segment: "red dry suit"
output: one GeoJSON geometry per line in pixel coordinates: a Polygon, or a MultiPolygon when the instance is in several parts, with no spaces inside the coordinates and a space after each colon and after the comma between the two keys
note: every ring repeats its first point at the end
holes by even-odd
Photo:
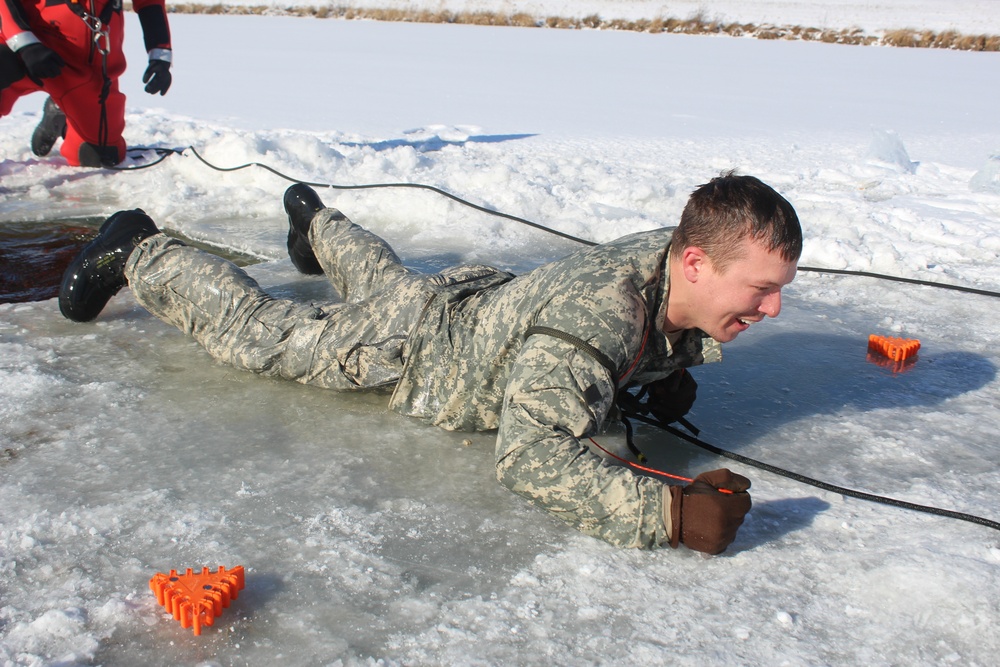
{"type": "MultiPolygon", "coordinates": [[[[119,90],[118,79],[126,67],[123,50],[124,22],[121,12],[121,0],[0,0],[0,82],[8,85],[0,90],[0,117],[8,114],[19,97],[38,91],[45,91],[66,115],[67,125],[61,153],[71,165],[80,165],[80,148],[84,143],[117,149],[119,159],[124,158],[126,146],[123,138],[125,97],[119,90]],[[57,76],[36,81],[27,75],[15,52],[20,48],[33,42],[40,42],[55,51],[66,64],[57,76]],[[95,23],[90,17],[98,19],[107,33],[96,37],[89,23],[95,23]],[[101,103],[102,89],[108,85],[105,102],[101,103]]],[[[170,39],[164,0],[133,0],[133,7],[140,17],[147,51],[150,55],[166,53],[169,61],[170,39]]]]}

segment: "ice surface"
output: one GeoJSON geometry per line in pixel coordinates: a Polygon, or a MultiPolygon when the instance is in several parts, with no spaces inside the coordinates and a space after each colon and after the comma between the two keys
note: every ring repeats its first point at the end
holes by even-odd
{"type": "MultiPolygon", "coordinates": [[[[728,664],[794,665],[993,664],[1000,647],[1000,537],[989,528],[851,499],[723,460],[640,427],[638,441],[656,465],[687,475],[726,464],[754,479],[754,510],[725,556],[619,550],[574,532],[501,488],[493,479],[493,434],[450,434],[386,412],[384,394],[341,395],[240,373],[211,361],[194,343],[139,309],[126,288],[92,325],[63,320],[54,301],[0,306],[0,664],[683,665],[728,664]],[[157,570],[239,564],[247,567],[247,587],[213,627],[197,638],[164,615],[146,585],[157,570]]],[[[1000,145],[996,122],[995,55],[726,39],[498,29],[259,18],[177,17],[176,89],[163,99],[138,92],[136,70],[127,72],[130,144],[191,146],[222,167],[260,161],[300,178],[335,183],[422,182],[598,242],[675,221],[691,188],[734,166],[773,184],[797,206],[806,235],[803,265],[859,269],[1000,291],[1000,197],[969,182],[1000,145]],[[292,46],[307,44],[329,68],[318,88],[292,46]],[[873,131],[896,137],[888,154],[913,164],[870,159],[873,131]],[[261,63],[253,69],[233,57],[249,39],[261,63]],[[465,54],[452,70],[437,58],[451,51],[465,54]]],[[[700,398],[690,417],[710,443],[832,483],[999,520],[997,437],[1000,353],[995,298],[860,278],[802,272],[786,292],[781,317],[755,326],[726,348],[726,362],[694,370],[700,398]],[[924,346],[912,370],[898,374],[865,361],[869,333],[919,338],[924,346]]],[[[0,223],[92,218],[138,205],[173,232],[265,260],[248,271],[275,294],[313,300],[335,298],[322,278],[298,276],[285,256],[280,196],[288,182],[257,168],[218,174],[188,153],[129,174],[68,168],[58,157],[36,160],[26,146],[42,101],[30,98],[0,122],[0,223]]],[[[520,272],[576,249],[574,244],[417,190],[323,191],[322,197],[391,241],[407,263],[427,270],[462,261],[488,261],[520,272]]],[[[617,431],[599,440],[620,448],[617,431]]]]}
{"type": "Polygon", "coordinates": [[[1000,194],[1000,155],[993,155],[988,159],[980,170],[975,173],[970,181],[970,188],[975,191],[980,192],[996,194],[1000,194]]]}

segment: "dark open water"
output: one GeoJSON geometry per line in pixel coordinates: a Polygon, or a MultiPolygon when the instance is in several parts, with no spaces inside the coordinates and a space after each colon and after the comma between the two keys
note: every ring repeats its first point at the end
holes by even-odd
{"type": "Polygon", "coordinates": [[[76,220],[68,221],[0,223],[0,303],[23,302],[44,300],[57,296],[62,275],[66,267],[80,250],[96,233],[100,220],[76,220]]]}
{"type": "MultiPolygon", "coordinates": [[[[64,270],[76,255],[96,234],[104,217],[63,220],[0,223],[0,303],[39,301],[56,297],[64,270]]],[[[242,267],[256,263],[259,259],[234,251],[228,251],[192,240],[168,230],[170,235],[180,238],[189,244],[230,260],[242,267]]]]}

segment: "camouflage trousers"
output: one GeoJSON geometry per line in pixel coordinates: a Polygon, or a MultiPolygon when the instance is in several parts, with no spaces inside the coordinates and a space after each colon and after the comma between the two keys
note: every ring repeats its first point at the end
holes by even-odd
{"type": "Polygon", "coordinates": [[[428,301],[427,277],[404,267],[393,250],[380,238],[353,223],[333,208],[317,212],[311,226],[310,241],[318,260],[343,302],[315,305],[271,297],[240,268],[227,261],[159,233],[144,240],[131,254],[124,274],[137,301],[153,315],[192,336],[212,357],[238,368],[331,389],[347,390],[369,388],[396,383],[402,370],[407,339],[428,301]]]}

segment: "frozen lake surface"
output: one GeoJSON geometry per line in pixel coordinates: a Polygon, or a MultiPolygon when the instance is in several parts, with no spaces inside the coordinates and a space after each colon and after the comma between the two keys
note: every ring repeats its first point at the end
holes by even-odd
{"type": "MultiPolygon", "coordinates": [[[[248,375],[214,363],[195,343],[143,312],[125,289],[91,325],[63,320],[54,300],[0,306],[0,664],[596,665],[600,664],[991,665],[1000,649],[1000,535],[987,527],[855,500],[724,460],[641,427],[638,442],[658,467],[686,476],[727,464],[753,479],[754,507],[731,549],[718,558],[687,551],[627,552],[578,534],[497,485],[493,472],[494,434],[447,433],[387,412],[385,394],[342,395],[248,375]],[[153,573],[202,566],[245,566],[247,589],[199,638],[165,615],[147,586],[153,573]]],[[[139,92],[137,66],[126,73],[129,145],[191,146],[219,167],[259,161],[301,179],[330,183],[426,182],[489,206],[597,242],[675,222],[690,190],[725,169],[736,168],[771,183],[797,207],[806,237],[803,265],[870,271],[1000,291],[1000,142],[996,55],[700,37],[173,15],[176,87],[164,99],[139,92]],[[252,64],[236,42],[256,44],[252,64]]],[[[700,397],[690,416],[708,442],[833,484],[999,520],[998,369],[996,298],[852,277],[802,272],[786,293],[783,312],[726,347],[726,362],[694,370],[700,397]],[[871,333],[921,339],[919,360],[900,374],[865,361],[871,333]]],[[[43,98],[35,95],[0,122],[0,225],[95,219],[139,205],[171,232],[263,261],[248,269],[268,290],[311,300],[335,298],[323,279],[298,275],[285,256],[281,194],[289,183],[262,168],[215,173],[187,151],[149,169],[124,173],[71,169],[58,157],[36,159],[26,146],[43,98]]],[[[475,260],[522,272],[578,248],[570,241],[465,208],[427,191],[393,189],[320,193],[358,222],[389,238],[406,262],[426,270],[475,260]]],[[[620,448],[620,433],[598,439],[620,448]]]]}

